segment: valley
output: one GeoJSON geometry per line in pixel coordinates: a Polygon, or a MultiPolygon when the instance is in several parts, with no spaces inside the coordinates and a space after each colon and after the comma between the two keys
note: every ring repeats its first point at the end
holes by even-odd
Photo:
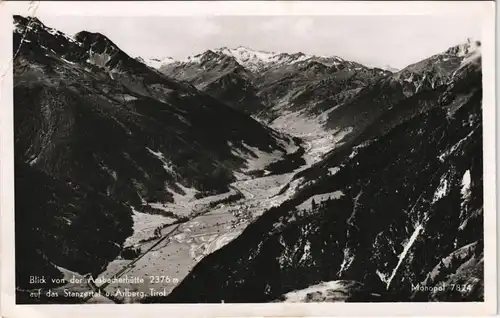
{"type": "MultiPolygon", "coordinates": [[[[278,206],[294,194],[293,188],[281,193],[282,188],[290,182],[297,172],[302,171],[317,161],[321,156],[331,149],[314,138],[303,146],[307,149],[305,155],[307,164],[287,173],[260,177],[248,177],[230,184],[231,191],[224,194],[197,199],[192,196],[177,197],[174,204],[162,205],[151,204],[151,206],[170,211],[177,215],[185,215],[189,218],[183,222],[159,214],[155,215],[134,211],[133,220],[133,234],[125,240],[124,247],[138,249],[140,255],[132,259],[117,258],[109,263],[104,271],[94,278],[99,281],[127,276],[144,278],[144,283],[138,284],[134,282],[104,284],[100,286],[103,292],[118,294],[115,301],[126,303],[139,303],[144,299],[144,295],[150,295],[150,289],[170,293],[181,280],[185,278],[196,264],[203,258],[221,248],[241,234],[246,227],[268,209],[278,206]],[[242,194],[241,198],[218,204],[235,193],[242,194]],[[119,294],[124,290],[129,290],[133,296],[125,297],[119,294]]],[[[89,286],[81,285],[76,287],[64,285],[54,290],[61,292],[66,289],[79,291],[83,290],[90,291],[89,286]]],[[[109,301],[102,296],[96,296],[88,299],[86,303],[99,303],[109,301]]],[[[252,166],[259,167],[258,161],[252,166]]],[[[336,143],[328,143],[333,148],[336,143]]],[[[261,157],[254,159],[262,161],[261,157]]]]}

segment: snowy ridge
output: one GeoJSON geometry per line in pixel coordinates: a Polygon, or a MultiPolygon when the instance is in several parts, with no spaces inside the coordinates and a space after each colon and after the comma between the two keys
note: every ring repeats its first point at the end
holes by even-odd
{"type": "Polygon", "coordinates": [[[481,57],[481,46],[479,41],[470,41],[469,39],[469,42],[463,45],[459,46],[459,54],[463,54],[464,59],[463,59],[461,63],[460,68],[468,64],[474,63],[478,63],[478,62],[481,57]]]}
{"type": "Polygon", "coordinates": [[[449,79],[454,77],[457,72],[464,66],[471,63],[475,63],[480,59],[481,53],[481,42],[468,38],[466,42],[449,48],[445,51],[434,55],[417,63],[409,65],[393,75],[395,79],[402,80],[409,83],[413,83],[417,91],[425,82],[433,88],[437,84],[445,82],[449,79]]]}
{"type": "Polygon", "coordinates": [[[225,47],[217,49],[214,52],[232,57],[241,65],[251,70],[258,70],[267,66],[277,64],[291,64],[311,59],[314,56],[301,53],[291,54],[270,52],[255,50],[241,46],[233,49],[225,47]]]}
{"type": "Polygon", "coordinates": [[[479,41],[469,38],[466,43],[463,43],[450,48],[445,52],[445,54],[452,55],[454,55],[458,57],[465,57],[469,56],[473,54],[477,51],[480,50],[481,45],[479,41]]]}

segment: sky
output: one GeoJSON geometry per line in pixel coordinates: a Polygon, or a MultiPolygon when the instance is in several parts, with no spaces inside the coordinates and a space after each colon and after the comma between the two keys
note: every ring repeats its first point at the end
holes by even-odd
{"type": "Polygon", "coordinates": [[[45,24],[71,35],[82,30],[102,33],[116,43],[120,48],[133,57],[155,58],[170,57],[181,59],[215,48],[244,46],[257,50],[294,53],[299,52],[318,55],[337,56],[370,66],[402,68],[472,38],[481,40],[481,20],[471,16],[449,16],[439,15],[411,16],[399,15],[383,16],[379,15],[363,16],[219,16],[154,16],[140,17],[66,16],[42,15],[37,17],[45,24]]]}

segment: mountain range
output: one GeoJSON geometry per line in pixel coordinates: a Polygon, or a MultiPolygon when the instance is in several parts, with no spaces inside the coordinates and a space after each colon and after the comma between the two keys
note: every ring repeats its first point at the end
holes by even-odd
{"type": "Polygon", "coordinates": [[[471,40],[399,70],[372,68],[340,57],[256,51],[246,47],[210,49],[179,62],[171,58],[154,59],[132,58],[103,34],[83,31],[71,37],[34,19],[14,15],[14,96],[16,223],[16,281],[19,299],[29,303],[25,291],[35,287],[26,278],[32,276],[63,277],[63,269],[97,276],[123,252],[125,241],[135,232],[136,212],[166,215],[180,225],[196,221],[200,215],[194,210],[186,212],[186,198],[209,201],[207,214],[218,207],[254,205],[257,212],[247,219],[240,234],[221,248],[201,258],[168,296],[143,298],[141,302],[202,302],[447,301],[483,301],[484,295],[481,42],[471,40]],[[237,187],[244,183],[270,181],[281,186],[255,201],[256,193],[237,187]],[[468,285],[464,290],[432,288],[440,286],[468,285]],[[275,201],[272,206],[264,205],[263,200],[275,201]]]}

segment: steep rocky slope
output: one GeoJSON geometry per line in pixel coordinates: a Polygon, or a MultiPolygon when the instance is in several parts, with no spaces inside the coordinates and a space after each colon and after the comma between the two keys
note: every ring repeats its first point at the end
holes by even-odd
{"type": "MultiPolygon", "coordinates": [[[[409,66],[397,73],[374,80],[365,85],[361,85],[357,88],[340,89],[338,94],[326,91],[326,94],[318,94],[314,108],[317,122],[327,134],[343,132],[345,135],[340,144],[325,156],[341,156],[350,154],[350,149],[386,131],[404,119],[408,119],[422,111],[436,105],[440,94],[444,93],[447,83],[452,79],[463,64],[476,57],[480,52],[480,42],[470,41],[450,48],[446,51],[409,66]]],[[[290,124],[285,120],[280,124],[290,124]]],[[[452,95],[456,92],[448,92],[447,95],[452,95]]],[[[304,102],[308,102],[307,97],[304,102]]]]}
{"type": "Polygon", "coordinates": [[[16,155],[22,160],[54,176],[90,185],[100,192],[118,196],[120,200],[136,204],[149,197],[159,201],[169,201],[169,195],[165,185],[178,190],[177,183],[207,193],[213,193],[227,190],[227,184],[234,179],[232,171],[245,167],[245,159],[234,154],[234,150],[250,154],[252,147],[268,153],[276,151],[286,154],[285,143],[281,142],[277,133],[190,86],[173,81],[129,57],[108,39],[99,34],[81,32],[71,41],[62,36],[54,38],[39,21],[29,26],[30,31],[24,32],[26,20],[18,17],[19,25],[15,34],[15,47],[22,47],[15,61],[15,89],[16,155]]]}
{"type": "MultiPolygon", "coordinates": [[[[296,181],[298,191],[292,199],[268,211],[251,225],[234,241],[202,260],[188,277],[166,298],[147,299],[153,302],[253,302],[280,301],[300,298],[306,301],[339,299],[329,295],[342,292],[345,301],[481,301],[483,297],[483,199],[482,154],[482,91],[480,58],[469,56],[456,65],[445,84],[421,90],[408,99],[379,101],[386,111],[377,121],[373,120],[358,136],[355,143],[336,152],[311,169],[304,171],[296,181]]],[[[384,80],[380,85],[380,96],[390,96],[391,85],[384,80]]]]}
{"type": "Polygon", "coordinates": [[[317,95],[319,91],[324,95],[328,95],[320,90],[326,87],[334,92],[362,86],[372,78],[390,74],[391,73],[380,69],[370,69],[358,63],[344,60],[339,57],[325,57],[309,55],[300,52],[292,54],[257,51],[244,47],[240,47],[233,49],[225,47],[205,52],[174,63],[167,63],[159,68],[164,74],[177,79],[188,81],[206,92],[226,102],[237,109],[242,109],[246,112],[266,121],[274,119],[283,111],[298,111],[310,108],[303,100],[310,95],[317,95]]]}
{"type": "Polygon", "coordinates": [[[225,102],[235,109],[251,114],[261,111],[264,107],[263,101],[258,96],[258,92],[253,82],[253,73],[239,64],[233,56],[224,54],[219,51],[207,50],[206,52],[190,57],[185,61],[170,63],[162,65],[159,70],[170,77],[193,84],[199,89],[225,102]]]}
{"type": "MultiPolygon", "coordinates": [[[[71,37],[44,25],[39,20],[14,16],[14,112],[16,172],[16,217],[30,219],[30,222],[16,222],[18,238],[27,243],[21,248],[23,255],[33,255],[49,269],[52,263],[83,273],[97,270],[114,258],[131,230],[131,207],[139,210],[144,204],[174,202],[174,197],[184,196],[189,191],[200,197],[229,191],[229,184],[248,171],[249,158],[262,154],[273,155],[278,161],[287,155],[290,148],[296,149],[296,142],[270,129],[188,84],[169,79],[158,71],[130,57],[102,34],[81,32],[71,37]],[[41,246],[32,246],[23,237],[33,238],[41,246]],[[27,195],[32,202],[21,202],[27,195]]],[[[18,261],[19,273],[32,272],[43,266],[36,261],[26,263],[18,261]]],[[[19,260],[29,259],[20,255],[19,260]]]]}

